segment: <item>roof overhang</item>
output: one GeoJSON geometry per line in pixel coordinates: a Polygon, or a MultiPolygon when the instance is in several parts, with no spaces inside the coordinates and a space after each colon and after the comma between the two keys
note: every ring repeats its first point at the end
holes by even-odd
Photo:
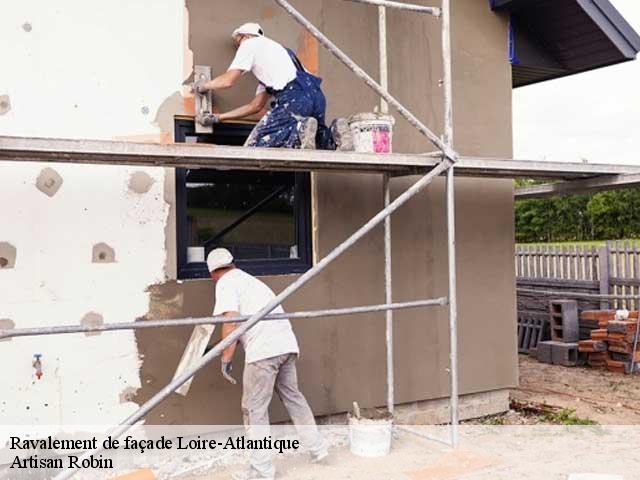
{"type": "Polygon", "coordinates": [[[513,86],[517,87],[566,76],[635,59],[640,49],[640,37],[636,32],[608,0],[490,0],[491,6],[495,11],[504,11],[510,13],[510,56],[513,74],[513,86]]]}

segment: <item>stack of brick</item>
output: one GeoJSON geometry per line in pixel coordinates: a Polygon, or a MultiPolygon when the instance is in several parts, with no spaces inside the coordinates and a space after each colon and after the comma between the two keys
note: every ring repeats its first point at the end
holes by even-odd
{"type": "Polygon", "coordinates": [[[581,312],[580,317],[580,321],[581,325],[592,327],[589,340],[581,340],[579,343],[579,351],[587,354],[587,364],[592,367],[597,368],[606,368],[608,359],[607,328],[608,322],[615,320],[616,310],[590,310],[581,312]]]}
{"type": "Polygon", "coordinates": [[[615,310],[588,310],[580,312],[579,321],[580,340],[588,340],[592,339],[591,333],[595,330],[606,328],[608,321],[615,319],[615,310]]]}
{"type": "Polygon", "coordinates": [[[607,310],[599,311],[584,311],[580,316],[590,319],[597,319],[600,328],[592,330],[590,340],[579,341],[579,351],[588,354],[587,364],[595,368],[605,368],[613,372],[630,373],[632,360],[637,364],[640,360],[640,347],[635,345],[638,314],[638,311],[631,311],[628,320],[619,321],[615,319],[615,311],[607,310]]]}
{"type": "Polygon", "coordinates": [[[607,370],[623,373],[630,373],[631,369],[632,359],[634,364],[640,361],[640,352],[636,343],[636,333],[638,312],[633,312],[635,315],[635,319],[622,321],[610,321],[607,326],[607,338],[609,357],[607,361],[607,370]]]}
{"type": "Polygon", "coordinates": [[[552,341],[539,341],[536,354],[538,361],[545,363],[549,363],[571,367],[579,365],[583,365],[586,359],[584,354],[579,354],[578,344],[580,333],[578,318],[577,302],[574,300],[558,300],[550,302],[550,328],[552,341]]]}

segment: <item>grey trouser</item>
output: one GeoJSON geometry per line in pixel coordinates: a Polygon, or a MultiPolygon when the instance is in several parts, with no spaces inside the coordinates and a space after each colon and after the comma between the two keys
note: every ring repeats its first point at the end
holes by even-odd
{"type": "MultiPolygon", "coordinates": [[[[314,455],[322,455],[326,450],[326,445],[318,431],[313,414],[305,398],[298,388],[296,365],[297,354],[290,353],[246,364],[244,370],[242,404],[243,419],[248,439],[261,439],[270,435],[269,418],[268,409],[273,396],[274,388],[288,412],[295,426],[300,438],[301,446],[314,455]]],[[[252,467],[268,478],[276,473],[272,461],[273,454],[271,450],[250,450],[250,460],[252,467]]]]}

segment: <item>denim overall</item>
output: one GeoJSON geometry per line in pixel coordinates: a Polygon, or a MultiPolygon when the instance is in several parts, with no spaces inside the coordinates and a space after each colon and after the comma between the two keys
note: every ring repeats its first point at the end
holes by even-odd
{"type": "Polygon", "coordinates": [[[315,117],[318,122],[318,128],[316,136],[316,145],[317,149],[335,150],[336,147],[330,132],[325,123],[326,99],[320,87],[322,80],[306,71],[294,52],[290,49],[286,49],[297,70],[296,78],[288,83],[282,90],[266,89],[273,97],[271,104],[272,109],[260,120],[251,133],[244,146],[253,147],[300,148],[300,141],[298,133],[301,126],[301,121],[306,117],[315,117]]]}

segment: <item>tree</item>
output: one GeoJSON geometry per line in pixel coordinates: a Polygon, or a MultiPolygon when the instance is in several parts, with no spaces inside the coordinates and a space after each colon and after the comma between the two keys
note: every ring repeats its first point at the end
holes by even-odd
{"type": "MultiPolygon", "coordinates": [[[[602,192],[594,194],[582,194],[541,199],[516,200],[515,209],[516,241],[521,243],[599,240],[631,238],[640,236],[640,189],[627,189],[623,190],[602,192]]],[[[518,186],[531,185],[539,182],[524,179],[515,181],[518,186]]]]}

